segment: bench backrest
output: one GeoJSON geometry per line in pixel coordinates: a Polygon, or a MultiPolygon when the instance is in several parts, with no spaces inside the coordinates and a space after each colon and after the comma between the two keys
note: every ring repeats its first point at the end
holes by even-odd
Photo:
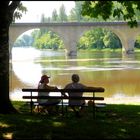
{"type": "Polygon", "coordinates": [[[96,88],[93,88],[89,89],[91,88],[87,89],[50,89],[52,90],[48,89],[32,89],[34,88],[29,89],[23,88],[22,91],[25,92],[104,92],[104,88],[100,87],[94,87],[96,88]]]}

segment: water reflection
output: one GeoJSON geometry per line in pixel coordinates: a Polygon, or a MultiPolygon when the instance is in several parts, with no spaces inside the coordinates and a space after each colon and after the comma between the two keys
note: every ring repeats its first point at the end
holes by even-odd
{"type": "Polygon", "coordinates": [[[39,51],[32,48],[14,48],[12,51],[12,63],[13,67],[10,75],[11,79],[10,85],[11,85],[10,91],[10,95],[12,100],[16,99],[18,96],[18,100],[22,99],[22,94],[21,89],[25,87],[33,87],[33,88],[37,87],[38,81],[42,74],[47,74],[51,76],[50,84],[58,86],[59,88],[63,88],[65,85],[71,81],[71,76],[74,72],[80,75],[81,82],[90,86],[101,86],[105,88],[105,92],[100,96],[103,96],[111,102],[116,101],[116,99],[120,99],[124,98],[125,99],[130,98],[131,101],[135,98],[140,99],[139,97],[140,85],[139,87],[140,79],[140,54],[138,53],[132,56],[126,56],[119,52],[111,52],[107,53],[99,52],[82,52],[78,53],[78,56],[73,58],[65,57],[65,52],[63,51],[58,52],[52,51],[39,51]]]}

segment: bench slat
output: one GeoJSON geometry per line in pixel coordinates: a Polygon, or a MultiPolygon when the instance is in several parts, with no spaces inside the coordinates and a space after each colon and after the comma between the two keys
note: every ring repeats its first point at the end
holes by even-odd
{"type": "Polygon", "coordinates": [[[50,89],[52,90],[48,89],[34,89],[32,88],[33,89],[29,89],[23,88],[22,91],[25,92],[104,92],[104,88],[100,87],[93,87],[95,88],[87,89],[50,89]]]}
{"type": "Polygon", "coordinates": [[[83,100],[104,100],[104,97],[71,97],[57,96],[23,96],[23,99],[70,99],[83,100]]]}

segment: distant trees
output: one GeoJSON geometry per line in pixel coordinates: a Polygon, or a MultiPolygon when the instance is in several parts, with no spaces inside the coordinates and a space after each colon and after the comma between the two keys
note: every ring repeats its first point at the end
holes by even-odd
{"type": "Polygon", "coordinates": [[[81,22],[79,21],[84,21],[84,19],[81,13],[82,9],[82,5],[83,1],[77,1],[79,2],[75,2],[75,7],[71,9],[70,14],[68,17],[69,19],[69,21],[76,21],[81,22]]]}
{"type": "Polygon", "coordinates": [[[59,10],[59,21],[63,22],[66,21],[67,21],[67,15],[65,10],[65,6],[62,4],[59,10]]]}
{"type": "Polygon", "coordinates": [[[57,13],[57,10],[55,8],[52,13],[52,21],[58,21],[58,17],[59,17],[57,13]]]}
{"type": "Polygon", "coordinates": [[[108,48],[112,50],[119,49],[117,48],[122,48],[121,42],[120,41],[118,37],[113,33],[112,32],[105,29],[97,28],[98,29],[91,30],[85,33],[81,38],[78,44],[78,49],[82,49],[87,50],[97,49],[99,50],[108,48]]]}
{"type": "Polygon", "coordinates": [[[50,49],[55,50],[62,49],[64,46],[62,40],[60,40],[59,36],[54,33],[55,32],[50,31],[46,31],[43,35],[39,36],[40,34],[40,30],[35,30],[34,33],[33,31],[31,35],[34,39],[34,41],[32,45],[33,46],[36,48],[41,49],[50,49]]]}
{"type": "Polygon", "coordinates": [[[135,46],[136,48],[140,49],[140,37],[139,35],[136,39],[135,46]]]}
{"type": "Polygon", "coordinates": [[[26,34],[25,33],[22,37],[18,38],[14,44],[14,47],[26,47],[34,45],[33,44],[34,39],[33,38],[32,36],[26,34]]]}

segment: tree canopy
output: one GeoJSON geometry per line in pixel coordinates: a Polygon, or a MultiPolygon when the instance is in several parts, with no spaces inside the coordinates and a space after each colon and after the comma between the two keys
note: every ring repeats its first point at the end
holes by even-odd
{"type": "Polygon", "coordinates": [[[82,7],[82,12],[81,12],[83,16],[88,16],[94,18],[99,18],[100,16],[105,20],[109,19],[110,16],[117,17],[119,20],[119,18],[123,18],[123,20],[128,22],[128,25],[130,25],[130,27],[136,27],[137,25],[137,17],[135,16],[138,10],[139,12],[140,10],[140,1],[84,1],[82,7]],[[115,6],[117,5],[115,3],[121,4],[119,6],[115,6]]]}

